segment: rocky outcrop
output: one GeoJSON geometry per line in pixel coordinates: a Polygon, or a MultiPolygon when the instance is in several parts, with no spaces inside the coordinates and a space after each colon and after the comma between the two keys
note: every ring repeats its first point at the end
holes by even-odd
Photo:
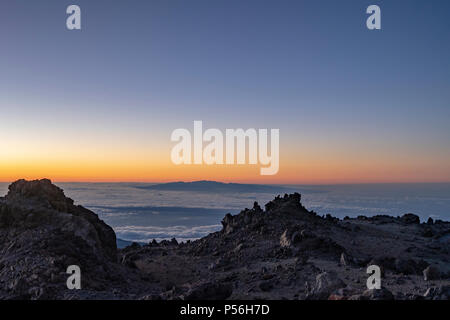
{"type": "Polygon", "coordinates": [[[4,198],[0,198],[0,298],[48,299],[62,297],[69,292],[66,285],[68,275],[66,271],[68,266],[75,265],[80,267],[82,275],[82,289],[88,290],[101,291],[122,280],[120,273],[116,266],[117,256],[116,238],[113,229],[99,219],[95,213],[80,206],[75,206],[72,199],[66,197],[61,189],[52,184],[49,179],[30,181],[20,180],[10,185],[8,194],[4,198]]]}
{"type": "Polygon", "coordinates": [[[332,271],[330,272],[324,272],[319,274],[316,278],[315,283],[308,291],[306,298],[309,299],[320,300],[324,300],[328,299],[333,292],[339,289],[346,287],[346,285],[338,276],[337,272],[332,271]]]}
{"type": "Polygon", "coordinates": [[[322,299],[343,300],[448,299],[448,287],[450,283],[450,223],[438,220],[420,223],[417,216],[410,214],[399,217],[379,216],[338,219],[329,215],[321,217],[301,204],[301,196],[297,193],[277,197],[262,208],[258,203],[236,215],[227,214],[222,221],[223,229],[198,240],[179,244],[175,239],[141,245],[136,243],[121,250],[117,250],[114,232],[95,213],[77,205],[47,179],[34,181],[20,180],[12,184],[7,195],[0,199],[0,299],[145,299],[150,300],[171,299],[200,300],[209,299],[322,299]],[[82,290],[68,290],[66,286],[66,270],[69,265],[79,265],[82,272],[82,290]],[[381,289],[367,290],[367,268],[372,264],[381,268],[381,289]]]}
{"type": "Polygon", "coordinates": [[[36,228],[45,229],[49,232],[56,230],[60,231],[77,238],[85,242],[95,254],[113,261],[117,258],[116,237],[114,231],[102,221],[98,217],[95,213],[80,206],[75,206],[72,199],[65,197],[64,193],[61,189],[54,185],[47,179],[42,180],[28,181],[20,180],[10,185],[8,194],[3,199],[0,203],[0,228],[31,231],[36,228]]]}
{"type": "Polygon", "coordinates": [[[441,275],[440,271],[436,266],[430,265],[425,269],[423,270],[424,280],[426,281],[435,280],[439,280],[441,275]]]}
{"type": "MultiPolygon", "coordinates": [[[[410,299],[420,298],[414,292],[418,290],[425,292],[429,285],[423,278],[423,270],[433,261],[445,268],[450,269],[448,243],[442,241],[450,229],[450,223],[442,222],[421,224],[416,215],[408,214],[400,217],[380,216],[339,219],[329,216],[320,217],[315,212],[309,211],[301,204],[299,194],[277,196],[262,209],[257,203],[235,215],[227,214],[222,221],[223,229],[197,241],[170,246],[164,243],[154,243],[132,251],[134,257],[139,256],[135,263],[143,271],[151,269],[167,272],[167,268],[181,276],[182,280],[169,276],[161,276],[159,280],[170,285],[178,283],[178,290],[183,292],[183,285],[190,287],[199,281],[233,283],[230,299],[304,299],[371,300],[410,299]],[[369,275],[366,270],[371,265],[380,266],[382,289],[367,290],[366,281],[369,275]],[[179,262],[196,267],[192,270],[170,267],[179,262]],[[423,236],[425,228],[431,230],[435,237],[423,236]],[[160,269],[162,263],[165,267],[160,269]]],[[[188,297],[186,293],[171,291],[163,297],[188,297]]]]}
{"type": "Polygon", "coordinates": [[[417,215],[409,213],[404,215],[400,218],[400,221],[406,224],[418,224],[420,223],[420,219],[417,215]]]}

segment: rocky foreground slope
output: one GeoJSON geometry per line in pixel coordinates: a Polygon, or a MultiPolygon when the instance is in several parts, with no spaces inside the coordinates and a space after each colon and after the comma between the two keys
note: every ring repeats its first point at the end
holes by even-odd
{"type": "Polygon", "coordinates": [[[224,217],[222,230],[196,241],[178,244],[176,240],[150,243],[144,246],[134,244],[122,250],[117,250],[115,234],[95,213],[77,205],[48,180],[30,181],[20,180],[10,185],[8,195],[0,200],[0,299],[257,299],[450,299],[450,222],[430,220],[422,224],[414,214],[407,214],[397,218],[386,216],[348,218],[341,221],[331,216],[321,217],[303,207],[298,193],[276,198],[262,208],[257,204],[235,216],[229,214],[224,217]],[[367,265],[379,265],[382,271],[382,290],[366,290],[367,265]],[[69,290],[66,285],[68,265],[79,265],[82,271],[82,290],[69,290]]]}

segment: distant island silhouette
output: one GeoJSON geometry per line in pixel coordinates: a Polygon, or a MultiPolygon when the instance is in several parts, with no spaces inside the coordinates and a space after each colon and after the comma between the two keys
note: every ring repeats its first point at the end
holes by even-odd
{"type": "Polygon", "coordinates": [[[286,193],[297,188],[294,187],[288,187],[273,185],[248,184],[230,183],[202,180],[203,181],[184,182],[180,181],[153,185],[140,186],[136,186],[136,188],[149,190],[172,191],[183,191],[206,192],[213,192],[248,193],[286,193]]]}

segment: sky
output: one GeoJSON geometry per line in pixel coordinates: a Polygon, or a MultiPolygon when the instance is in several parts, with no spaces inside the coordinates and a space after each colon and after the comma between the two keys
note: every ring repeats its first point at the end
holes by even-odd
{"type": "Polygon", "coordinates": [[[333,0],[188,0],[127,1],[79,0],[1,0],[0,5],[0,181],[48,177],[55,181],[140,181],[155,182],[202,179],[239,182],[315,184],[330,183],[413,182],[450,182],[450,43],[449,0],[399,0],[395,1],[333,0]],[[172,131],[178,128],[193,130],[193,120],[202,120],[204,128],[276,128],[280,130],[280,171],[274,176],[260,176],[260,165],[174,165],[170,159],[172,131]],[[82,30],[69,31],[66,27],[66,9],[71,3],[81,7],[82,30]],[[373,3],[381,7],[381,30],[368,30],[366,8],[373,3]]]}

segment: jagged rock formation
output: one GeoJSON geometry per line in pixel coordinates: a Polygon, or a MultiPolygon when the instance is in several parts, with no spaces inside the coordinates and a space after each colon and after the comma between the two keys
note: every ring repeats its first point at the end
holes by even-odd
{"type": "MultiPolygon", "coordinates": [[[[441,221],[422,223],[416,215],[408,214],[401,217],[379,216],[340,220],[329,215],[321,217],[301,206],[301,196],[297,193],[276,198],[265,206],[264,211],[256,202],[252,209],[246,209],[236,216],[226,215],[222,221],[223,229],[194,242],[177,244],[166,241],[161,243],[154,242],[146,246],[130,247],[121,252],[122,262],[131,265],[148,274],[159,274],[159,279],[169,290],[157,297],[171,299],[184,298],[191,285],[201,280],[213,287],[216,282],[232,288],[229,299],[329,299],[374,300],[405,299],[448,299],[446,286],[450,285],[450,249],[449,245],[450,223],[441,221]],[[369,276],[366,272],[367,266],[377,264],[383,272],[382,290],[367,290],[366,281],[369,276]]],[[[197,297],[206,299],[215,295],[206,293],[197,297]]]]}
{"type": "Polygon", "coordinates": [[[117,262],[116,236],[112,228],[99,219],[96,214],[80,206],[74,205],[73,200],[65,196],[62,190],[46,179],[33,181],[20,180],[10,185],[8,194],[4,198],[0,198],[0,298],[17,299],[39,299],[62,298],[83,292],[67,291],[66,281],[69,276],[66,272],[68,265],[79,265],[82,272],[82,286],[84,294],[90,291],[104,291],[118,283],[122,284],[126,282],[117,262]]]}
{"type": "Polygon", "coordinates": [[[2,202],[1,209],[0,226],[22,230],[29,230],[35,227],[46,228],[46,232],[58,231],[70,233],[76,238],[79,238],[85,242],[95,255],[113,261],[117,258],[116,236],[112,228],[99,219],[96,214],[80,206],[75,206],[72,199],[65,197],[64,192],[59,188],[52,184],[50,180],[45,179],[28,182],[24,180],[20,180],[10,185],[8,193],[2,202]]]}
{"type": "Polygon", "coordinates": [[[175,240],[150,243],[144,246],[136,244],[117,251],[114,232],[91,211],[77,205],[48,180],[30,181],[21,180],[12,184],[6,197],[0,199],[0,299],[189,299],[332,299],[336,300],[397,299],[449,299],[450,277],[450,223],[430,220],[421,224],[417,216],[410,214],[399,217],[381,216],[339,220],[329,215],[321,217],[303,207],[299,193],[278,197],[266,204],[264,210],[257,204],[235,216],[229,214],[224,217],[222,230],[193,242],[179,243],[175,240]],[[66,285],[66,267],[73,264],[79,265],[82,271],[82,290],[67,290],[66,285]],[[366,290],[366,267],[373,264],[380,266],[382,273],[382,290],[366,290]]]}

